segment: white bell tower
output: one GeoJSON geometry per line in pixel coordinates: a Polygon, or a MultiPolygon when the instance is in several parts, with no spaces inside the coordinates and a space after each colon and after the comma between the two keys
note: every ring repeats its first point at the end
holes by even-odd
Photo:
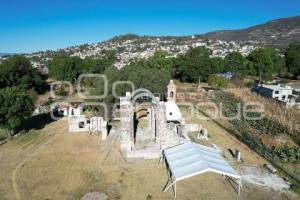
{"type": "Polygon", "coordinates": [[[169,85],[168,83],[167,90],[168,90],[167,93],[168,93],[167,96],[167,101],[172,101],[176,102],[176,86],[173,81],[174,80],[170,80],[169,85]]]}

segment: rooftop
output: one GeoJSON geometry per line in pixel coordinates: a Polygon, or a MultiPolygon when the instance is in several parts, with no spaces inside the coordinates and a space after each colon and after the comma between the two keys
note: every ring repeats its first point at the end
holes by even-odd
{"type": "Polygon", "coordinates": [[[291,90],[294,89],[290,86],[280,84],[276,85],[269,85],[263,84],[262,87],[267,88],[273,90],[291,90]]]}

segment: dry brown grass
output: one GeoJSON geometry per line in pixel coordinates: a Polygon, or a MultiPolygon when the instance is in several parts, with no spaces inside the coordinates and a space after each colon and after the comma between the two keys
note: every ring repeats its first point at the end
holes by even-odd
{"type": "Polygon", "coordinates": [[[291,130],[296,130],[300,133],[300,113],[298,110],[291,108],[287,108],[283,106],[280,105],[273,100],[263,97],[260,95],[250,91],[248,88],[237,88],[228,90],[231,93],[238,97],[244,102],[258,102],[264,105],[265,110],[265,114],[270,118],[278,122],[287,127],[291,130]]]}
{"type": "MultiPolygon", "coordinates": [[[[43,129],[34,131],[32,134],[22,136],[0,147],[0,199],[16,199],[12,182],[12,175],[14,171],[16,175],[15,184],[21,200],[34,199],[79,199],[87,192],[97,191],[106,193],[110,199],[145,199],[150,196],[154,199],[173,199],[173,194],[171,189],[165,193],[161,191],[167,180],[166,165],[158,164],[158,160],[139,160],[129,163],[124,160],[120,152],[120,145],[118,141],[115,137],[108,137],[107,141],[102,141],[98,135],[90,135],[86,133],[67,133],[67,121],[58,121],[48,125],[43,129]]],[[[219,175],[208,173],[182,181],[177,184],[177,189],[178,199],[237,199],[237,195],[230,184],[219,175]]],[[[245,145],[241,144],[222,129],[209,121],[196,121],[207,127],[211,136],[211,140],[217,144],[225,153],[227,159],[231,160],[227,152],[227,148],[237,147],[241,150],[244,161],[243,164],[252,165],[262,165],[265,161],[249,149],[245,145]]],[[[243,183],[242,193],[239,199],[268,199],[274,195],[275,200],[284,198],[289,199],[293,197],[287,197],[283,194],[249,184],[243,183]]]]}

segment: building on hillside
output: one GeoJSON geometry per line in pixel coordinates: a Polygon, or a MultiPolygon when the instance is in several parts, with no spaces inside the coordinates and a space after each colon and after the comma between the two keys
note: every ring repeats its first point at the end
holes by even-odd
{"type": "Polygon", "coordinates": [[[44,75],[48,74],[49,71],[47,66],[43,63],[35,61],[31,61],[31,64],[33,68],[38,70],[42,75],[44,75]]]}
{"type": "Polygon", "coordinates": [[[292,107],[296,106],[296,107],[300,106],[297,104],[297,96],[293,94],[293,90],[295,90],[290,86],[280,84],[276,85],[270,85],[262,84],[256,86],[255,89],[258,93],[266,97],[268,97],[278,101],[280,103],[288,107],[292,107]]]}

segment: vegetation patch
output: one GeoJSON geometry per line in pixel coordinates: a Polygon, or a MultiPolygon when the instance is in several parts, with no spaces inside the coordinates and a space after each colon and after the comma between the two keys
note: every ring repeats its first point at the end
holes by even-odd
{"type": "MultiPolygon", "coordinates": [[[[248,120],[243,116],[239,119],[227,120],[232,124],[234,129],[230,133],[234,134],[236,138],[243,142],[260,155],[268,160],[273,163],[276,167],[280,169],[287,175],[294,179],[290,181],[292,181],[297,185],[295,190],[298,191],[300,181],[300,177],[295,173],[297,167],[300,161],[300,157],[299,138],[294,136],[299,134],[296,130],[292,130],[280,123],[275,120],[271,119],[266,115],[262,119],[258,120],[248,120]],[[280,136],[284,134],[288,135],[298,146],[269,146],[269,144],[264,142],[258,137],[262,134],[266,134],[272,137],[276,137],[280,136]]],[[[237,104],[244,105],[243,101],[232,94],[225,92],[216,92],[213,101],[218,104],[221,103],[223,104],[223,108],[222,113],[225,117],[235,116],[237,113],[237,104]]],[[[253,117],[258,113],[253,112],[249,114],[253,117]]]]}

